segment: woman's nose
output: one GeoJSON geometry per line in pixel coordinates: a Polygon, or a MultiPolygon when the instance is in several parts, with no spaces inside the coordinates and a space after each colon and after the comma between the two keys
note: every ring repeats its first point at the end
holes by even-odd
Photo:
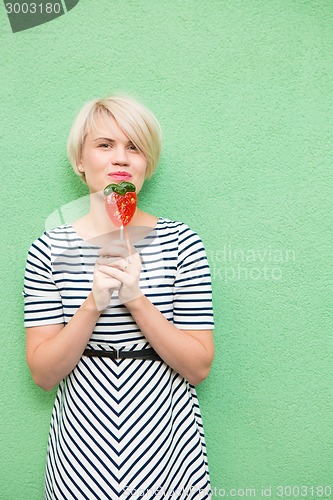
{"type": "Polygon", "coordinates": [[[113,152],[112,163],[112,164],[127,165],[129,164],[128,156],[127,152],[125,148],[119,147],[120,148],[115,148],[113,152]]]}

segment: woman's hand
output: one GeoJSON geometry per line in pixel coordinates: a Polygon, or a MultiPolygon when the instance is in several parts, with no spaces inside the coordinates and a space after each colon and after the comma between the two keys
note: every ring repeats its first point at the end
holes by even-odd
{"type": "Polygon", "coordinates": [[[120,288],[121,284],[119,281],[111,277],[103,271],[103,267],[96,261],[94,271],[92,291],[97,310],[100,311],[106,309],[110,303],[112,295],[114,291],[120,288]]]}
{"type": "Polygon", "coordinates": [[[128,248],[127,242],[118,240],[98,251],[101,257],[96,261],[96,265],[100,273],[102,273],[105,280],[117,284],[118,294],[120,302],[125,304],[143,295],[139,285],[139,280],[141,268],[141,260],[139,255],[134,248],[128,248]]]}
{"type": "Polygon", "coordinates": [[[102,270],[100,265],[96,263],[94,270],[94,274],[92,290],[93,295],[97,310],[100,311],[106,309],[110,303],[112,295],[114,291],[120,288],[121,284],[118,280],[112,278],[108,275],[102,270]]]}

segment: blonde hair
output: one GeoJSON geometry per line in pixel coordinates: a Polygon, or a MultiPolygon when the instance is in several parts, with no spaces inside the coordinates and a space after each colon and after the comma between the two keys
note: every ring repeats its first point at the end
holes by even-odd
{"type": "Polygon", "coordinates": [[[161,151],[162,134],[160,125],[153,113],[140,103],[131,97],[121,94],[117,94],[106,98],[96,99],[90,101],[84,105],[75,120],[70,131],[67,144],[67,154],[76,174],[85,182],[85,177],[84,173],[80,172],[77,167],[81,158],[82,150],[86,134],[96,130],[96,120],[101,118],[106,121],[112,117],[125,134],[145,157],[147,161],[146,178],[150,178],[156,169],[159,159],[161,151]]]}

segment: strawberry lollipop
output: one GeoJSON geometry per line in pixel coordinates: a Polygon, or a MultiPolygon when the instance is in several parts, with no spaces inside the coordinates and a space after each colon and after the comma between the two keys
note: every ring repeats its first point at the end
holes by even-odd
{"type": "Polygon", "coordinates": [[[103,192],[105,197],[104,200],[106,211],[111,220],[116,226],[121,227],[121,232],[123,227],[129,224],[135,212],[137,200],[136,189],[135,185],[129,182],[122,181],[118,184],[110,184],[105,187],[103,192]]]}

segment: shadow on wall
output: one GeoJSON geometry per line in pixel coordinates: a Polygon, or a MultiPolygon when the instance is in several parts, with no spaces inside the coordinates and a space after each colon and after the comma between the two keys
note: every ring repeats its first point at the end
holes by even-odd
{"type": "Polygon", "coordinates": [[[61,16],[73,9],[79,2],[79,0],[62,0],[54,1],[40,0],[23,2],[3,0],[13,33],[18,32],[32,28],[48,22],[61,16]]]}

